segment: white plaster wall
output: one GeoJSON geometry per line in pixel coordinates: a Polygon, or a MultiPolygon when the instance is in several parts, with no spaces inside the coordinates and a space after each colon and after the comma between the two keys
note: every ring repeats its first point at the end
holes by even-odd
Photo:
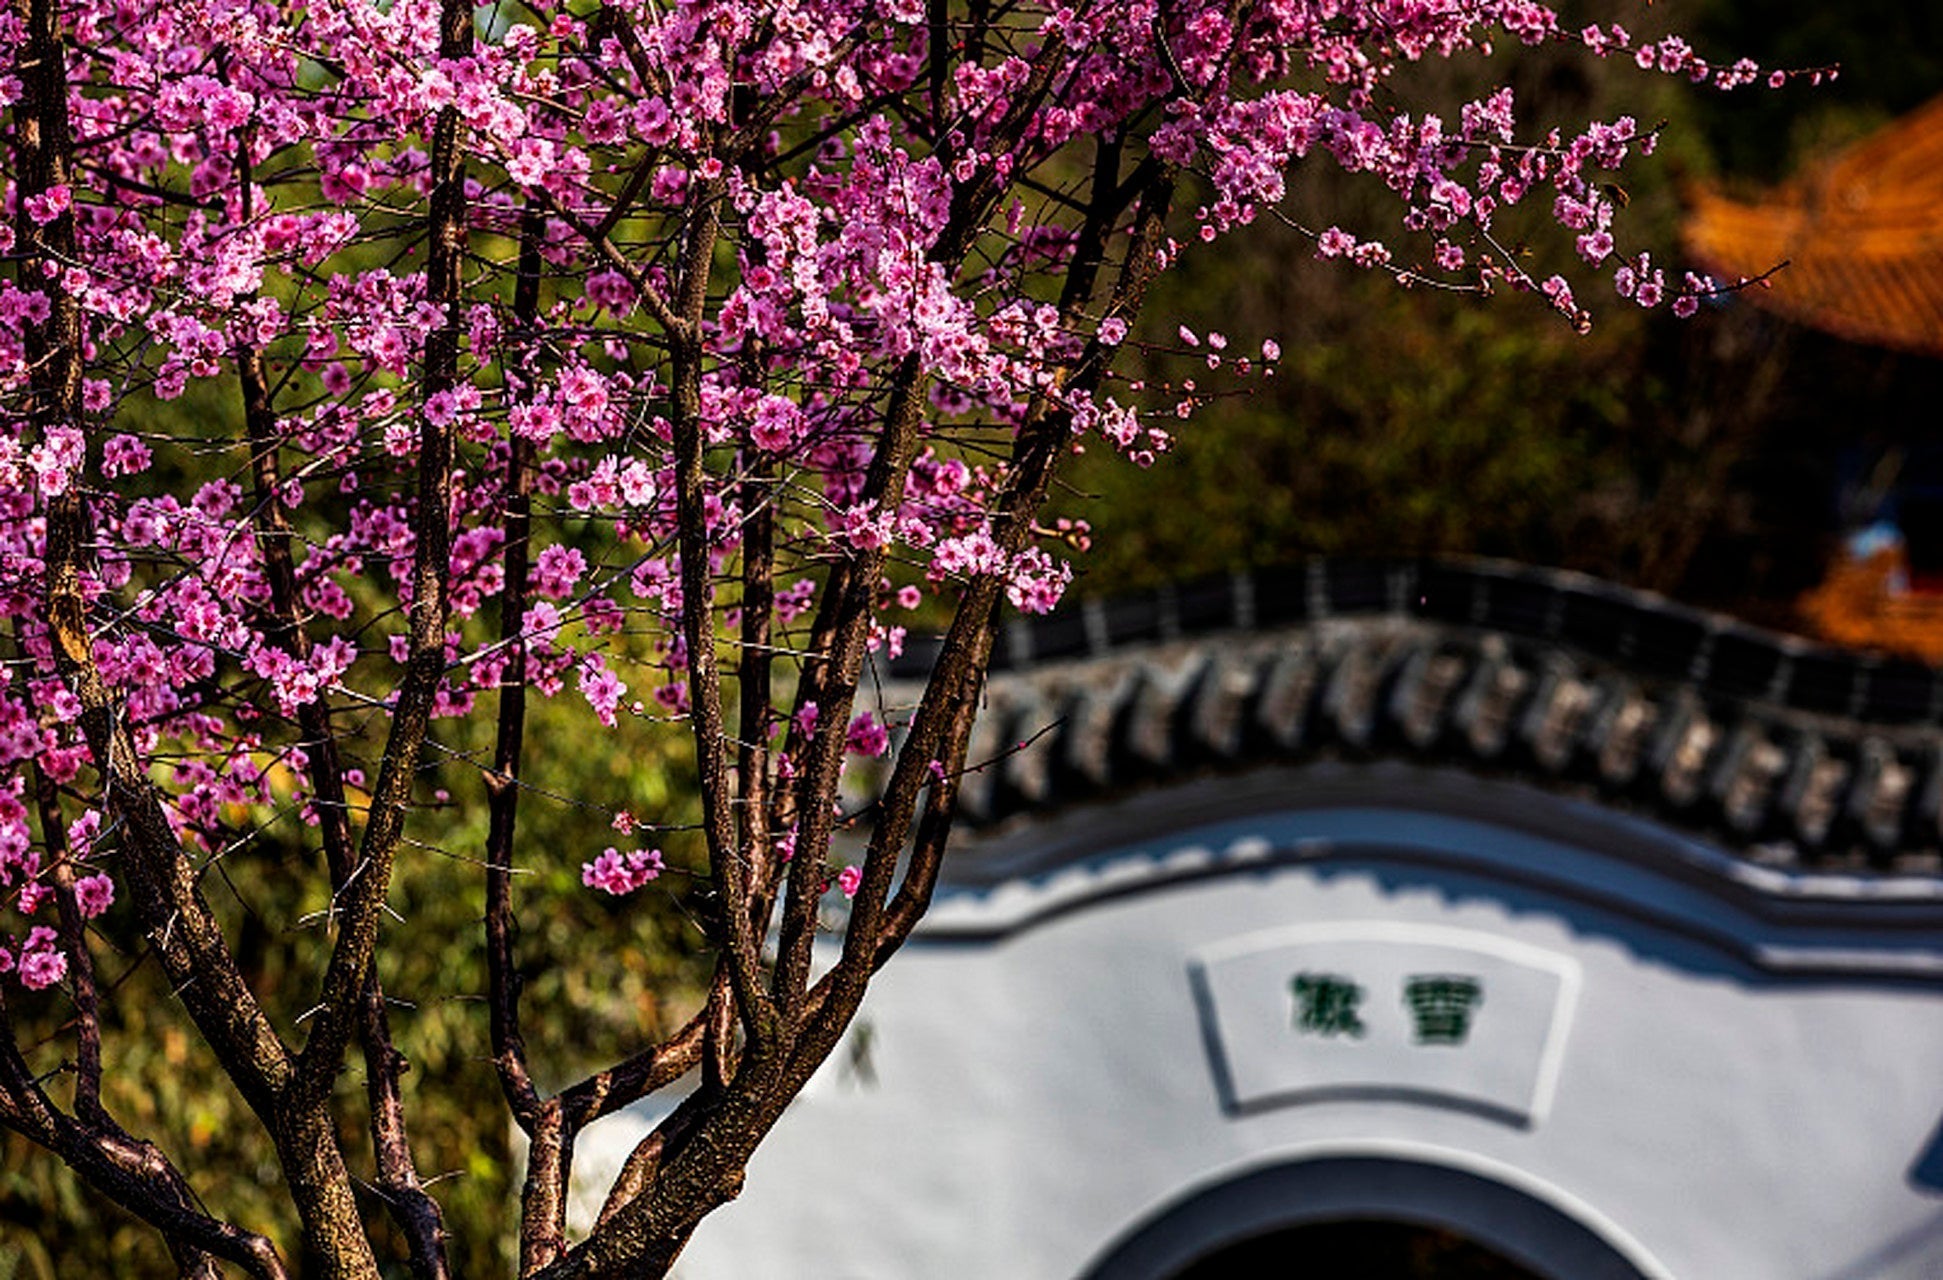
{"type": "MultiPolygon", "coordinates": [[[[996,941],[914,944],[878,977],[862,1017],[870,1024],[870,1080],[840,1057],[813,1082],[754,1160],[744,1197],[705,1221],[677,1274],[690,1280],[977,1278],[1074,1280],[1114,1241],[1192,1188],[1276,1161],[1367,1152],[1459,1166],[1507,1181],[1569,1212],[1629,1254],[1644,1274],[1680,1280],[1930,1280],[1943,1275],[1943,1197],[1910,1176],[1943,1120],[1943,994],[1934,986],[1753,977],[1711,951],[1617,914],[1522,889],[1505,895],[1462,873],[1415,868],[1402,875],[1375,858],[1208,878],[1087,906],[996,941]],[[1189,981],[1189,958],[1215,942],[1321,920],[1413,923],[1482,931],[1572,959],[1583,977],[1551,1111],[1533,1127],[1414,1101],[1313,1101],[1237,1115],[1223,1110],[1189,981]]],[[[582,1158],[624,1150],[635,1116],[589,1132],[582,1158]]]]}

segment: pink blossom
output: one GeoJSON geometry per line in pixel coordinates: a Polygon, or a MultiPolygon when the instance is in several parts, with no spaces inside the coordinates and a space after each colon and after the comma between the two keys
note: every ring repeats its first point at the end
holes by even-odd
{"type": "Polygon", "coordinates": [[[141,473],[151,467],[152,453],[144,443],[133,435],[122,433],[111,437],[103,444],[102,471],[104,477],[112,479],[141,473]]]}
{"type": "Polygon", "coordinates": [[[68,962],[65,954],[55,950],[23,951],[18,964],[19,977],[22,985],[31,990],[39,990],[55,985],[66,976],[68,962]]]}
{"type": "Polygon", "coordinates": [[[846,865],[838,874],[836,882],[838,889],[846,899],[853,898],[861,886],[863,875],[861,867],[854,865],[846,865]]]}
{"type": "Polygon", "coordinates": [[[74,887],[78,907],[84,918],[95,918],[104,913],[114,902],[115,892],[112,880],[106,874],[96,874],[77,880],[74,887]]]}
{"type": "Polygon", "coordinates": [[[65,954],[56,949],[57,935],[51,927],[38,926],[31,929],[17,957],[18,973],[22,985],[33,990],[44,989],[57,983],[66,976],[68,960],[65,954]]]}
{"type": "Polygon", "coordinates": [[[427,398],[423,410],[426,420],[436,426],[444,426],[450,424],[457,415],[457,400],[451,391],[441,391],[427,398]]]}
{"type": "Polygon", "coordinates": [[[585,661],[579,679],[579,687],[602,724],[611,728],[617,723],[617,709],[620,701],[627,691],[627,686],[607,668],[598,655],[589,655],[585,661]]]}
{"type": "Polygon", "coordinates": [[[623,855],[610,845],[592,862],[582,864],[582,881],[584,885],[618,896],[628,894],[659,877],[664,868],[663,857],[659,849],[636,850],[623,855]]]}
{"type": "Polygon", "coordinates": [[[618,271],[608,270],[595,273],[589,277],[586,287],[586,296],[590,302],[623,318],[630,314],[636,303],[637,295],[635,287],[627,277],[618,271]]]}
{"type": "Polygon", "coordinates": [[[577,548],[556,544],[543,548],[536,560],[533,572],[534,586],[541,594],[553,599],[563,599],[571,595],[576,585],[587,569],[585,557],[577,548]]]}
{"type": "Polygon", "coordinates": [[[874,503],[864,503],[839,513],[834,522],[834,530],[839,533],[854,547],[860,550],[869,550],[883,545],[889,540],[891,518],[876,511],[874,503]]]}
{"type": "Polygon", "coordinates": [[[1327,258],[1347,255],[1353,251],[1356,245],[1355,238],[1336,226],[1323,231],[1317,239],[1317,256],[1327,258]]]}
{"type": "Polygon", "coordinates": [[[28,466],[37,479],[40,490],[45,496],[54,497],[66,493],[85,456],[85,438],[81,432],[71,427],[56,426],[48,429],[41,443],[31,450],[27,459],[28,466]]]}
{"type": "Polygon", "coordinates": [[[866,712],[858,715],[851,722],[846,737],[846,749],[852,753],[870,757],[882,756],[889,748],[889,730],[870,713],[866,712]]]}
{"type": "Polygon", "coordinates": [[[766,395],[757,403],[750,435],[753,441],[758,447],[773,453],[782,453],[794,446],[801,435],[802,414],[794,402],[782,396],[766,395]]]}
{"type": "Polygon", "coordinates": [[[1027,614],[1048,614],[1058,603],[1073,578],[1070,564],[1056,561],[1041,548],[1026,548],[1015,559],[1010,568],[1007,596],[1014,607],[1027,614]]]}
{"type": "Polygon", "coordinates": [[[29,216],[35,223],[44,225],[56,219],[71,207],[71,191],[68,186],[59,184],[48,187],[42,194],[27,197],[25,204],[29,216]]]}

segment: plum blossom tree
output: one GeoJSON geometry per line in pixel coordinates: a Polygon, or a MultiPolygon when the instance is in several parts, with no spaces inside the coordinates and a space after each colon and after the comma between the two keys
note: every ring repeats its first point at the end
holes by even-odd
{"type": "MultiPolygon", "coordinates": [[[[1184,250],[1274,213],[1301,162],[1370,173],[1396,196],[1397,226],[1315,231],[1316,252],[1448,288],[1526,288],[1584,324],[1566,279],[1532,280],[1492,226],[1521,201],[1547,204],[1586,264],[1635,303],[1689,309],[1714,285],[1617,250],[1605,174],[1654,141],[1628,118],[1519,142],[1509,90],[1480,97],[1453,119],[1406,111],[1391,88],[1399,66],[1512,43],[1568,42],[1726,88],[1758,79],[1752,65],[1712,66],[1677,38],[1641,44],[1617,27],[1572,31],[1528,0],[632,1],[474,5],[467,0],[20,0],[0,20],[11,277],[0,284],[0,608],[11,642],[0,691],[0,953],[0,1118],[162,1234],[182,1274],[378,1275],[372,1219],[389,1215],[419,1277],[450,1272],[441,1205],[415,1167],[403,1066],[375,956],[405,935],[386,909],[444,820],[421,777],[446,721],[483,721],[492,749],[467,758],[490,821],[479,849],[491,1062],[530,1151],[518,1228],[522,1276],[663,1275],[703,1216],[735,1194],[752,1150],[842,1035],[870,981],[922,916],[937,876],[997,611],[1050,609],[1084,531],[1044,510],[1057,461],[1094,441],[1146,464],[1171,438],[1111,370],[1152,280],[1184,250]],[[713,974],[698,1012],[674,1034],[559,1090],[543,1089],[522,1029],[516,872],[568,858],[590,890],[625,896],[675,869],[660,822],[593,794],[618,834],[604,851],[525,848],[518,836],[530,698],[583,702],[591,749],[619,752],[657,720],[685,723],[702,791],[696,877],[707,885],[713,974]],[[115,1059],[95,957],[112,935],[148,955],[273,1146],[301,1235],[283,1243],[199,1196],[193,1171],[109,1113],[101,1086],[115,1059]],[[300,990],[255,983],[204,890],[230,851],[277,823],[320,849],[329,887],[300,990]],[[589,1237],[570,1242],[564,1221],[575,1137],[594,1120],[689,1075],[698,1082],[627,1163],[589,1237]],[[924,603],[950,617],[922,700],[887,721],[858,707],[858,686],[924,603]],[[884,770],[861,857],[833,862],[841,775],[859,757],[884,770]],[[849,898],[833,967],[811,967],[823,906],[849,898]],[[17,1035],[20,1008],[59,1011],[53,1043],[17,1035]],[[353,1167],[343,1129],[368,1124],[372,1165],[353,1167]],[[355,1056],[365,1081],[356,1116],[338,1087],[355,1056]]],[[[1277,355],[1182,331],[1183,350],[1246,377],[1277,355]]],[[[1186,418],[1197,394],[1184,383],[1165,409],[1186,418]]]]}

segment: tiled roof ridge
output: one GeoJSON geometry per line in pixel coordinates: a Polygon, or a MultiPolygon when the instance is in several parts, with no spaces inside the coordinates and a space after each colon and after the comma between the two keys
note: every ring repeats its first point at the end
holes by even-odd
{"type": "MultiPolygon", "coordinates": [[[[1204,578],[1104,599],[1076,599],[1047,616],[1016,616],[1002,623],[990,666],[994,674],[1059,661],[1099,657],[1133,647],[1228,631],[1251,631],[1344,617],[1405,616],[1496,631],[1522,638],[1557,642],[1591,657],[1636,667],[1646,676],[1686,680],[1705,692],[1756,699],[1807,712],[1845,716],[1884,725],[1943,724],[1943,672],[1913,660],[1832,646],[1756,627],[1725,615],[1685,606],[1659,595],[1575,572],[1479,558],[1390,559],[1317,557],[1287,565],[1204,578]]],[[[894,679],[922,677],[936,647],[914,638],[890,671],[894,679]]]]}
{"type": "MultiPolygon", "coordinates": [[[[960,801],[963,820],[972,828],[1209,771],[1323,756],[1418,758],[1598,796],[1766,861],[1931,873],[1943,865],[1943,677],[1932,667],[1816,645],[1581,575],[1491,561],[1315,559],[1301,564],[1188,584],[1007,623],[960,801]]],[[[910,652],[896,674],[921,675],[923,655],[910,652]]]]}

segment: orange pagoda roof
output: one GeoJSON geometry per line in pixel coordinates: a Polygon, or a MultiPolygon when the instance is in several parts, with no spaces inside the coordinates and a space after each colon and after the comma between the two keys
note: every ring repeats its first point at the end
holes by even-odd
{"type": "Polygon", "coordinates": [[[1943,357],[1943,98],[1938,98],[1863,140],[1832,155],[1754,204],[1739,203],[1707,189],[1696,194],[1684,231],[1689,252],[1719,278],[1758,277],[1785,261],[1789,265],[1743,296],[1789,318],[1848,339],[1943,357]]]}

